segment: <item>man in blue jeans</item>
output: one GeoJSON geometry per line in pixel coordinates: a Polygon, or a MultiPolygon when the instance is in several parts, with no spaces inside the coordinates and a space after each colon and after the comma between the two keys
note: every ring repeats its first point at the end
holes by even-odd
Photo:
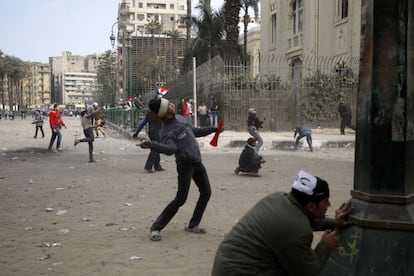
{"type": "Polygon", "coordinates": [[[256,109],[254,108],[249,108],[248,113],[249,113],[247,121],[248,129],[248,133],[256,139],[257,143],[256,148],[256,152],[258,153],[263,144],[263,140],[261,136],[260,135],[258,130],[263,127],[262,125],[264,121],[265,120],[260,121],[256,114],[256,109]]]}
{"type": "Polygon", "coordinates": [[[297,150],[299,143],[300,140],[305,136],[310,150],[311,152],[313,151],[312,142],[312,135],[311,137],[312,132],[310,128],[306,126],[298,125],[295,129],[293,138],[295,138],[297,134],[298,136],[295,143],[294,150],[297,150]]]}

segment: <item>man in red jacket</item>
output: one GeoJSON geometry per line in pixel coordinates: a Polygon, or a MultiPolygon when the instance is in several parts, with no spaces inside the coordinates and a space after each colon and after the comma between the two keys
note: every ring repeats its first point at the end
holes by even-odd
{"type": "Polygon", "coordinates": [[[52,132],[52,136],[49,145],[48,149],[49,151],[53,151],[53,146],[54,142],[57,136],[57,139],[56,150],[61,151],[62,149],[60,146],[62,137],[61,130],[62,125],[63,127],[67,128],[64,122],[61,118],[60,112],[59,109],[58,104],[54,104],[53,109],[50,113],[49,115],[49,119],[50,125],[52,132]]]}

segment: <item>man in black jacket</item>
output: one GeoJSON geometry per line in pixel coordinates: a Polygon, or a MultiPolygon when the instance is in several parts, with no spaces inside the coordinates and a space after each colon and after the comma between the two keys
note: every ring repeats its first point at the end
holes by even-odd
{"type": "Polygon", "coordinates": [[[164,123],[160,131],[160,142],[154,141],[145,141],[139,145],[143,148],[148,148],[169,155],[175,154],[178,176],[178,190],[175,197],[165,208],[150,228],[150,239],[153,241],[161,241],[161,231],[170,221],[174,217],[178,210],[186,202],[192,178],[199,189],[200,194],[192,217],[188,225],[185,230],[189,232],[200,234],[206,233],[205,229],[200,227],[199,224],[211,195],[211,189],[206,169],[202,163],[200,150],[197,142],[195,138],[205,136],[210,134],[216,132],[217,128],[211,127],[195,128],[186,122],[182,116],[175,116],[175,106],[166,99],[163,98],[155,100],[151,100],[149,104],[149,109],[159,116],[164,123]]]}
{"type": "Polygon", "coordinates": [[[355,127],[351,124],[352,116],[352,112],[350,106],[345,102],[341,99],[339,102],[338,109],[341,119],[341,123],[340,128],[341,135],[345,135],[345,127],[348,127],[355,131],[355,127]]]}
{"type": "Polygon", "coordinates": [[[247,144],[241,154],[239,158],[239,165],[235,170],[236,175],[240,172],[258,174],[259,169],[261,168],[261,164],[266,162],[263,158],[262,156],[258,155],[256,151],[255,152],[256,144],[256,139],[251,137],[247,140],[247,144]]]}

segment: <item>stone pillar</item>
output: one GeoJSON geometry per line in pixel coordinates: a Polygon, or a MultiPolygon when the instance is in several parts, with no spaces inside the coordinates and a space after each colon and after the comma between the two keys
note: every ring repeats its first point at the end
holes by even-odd
{"type": "Polygon", "coordinates": [[[354,179],[354,188],[351,192],[352,197],[351,201],[355,211],[350,218],[355,224],[339,233],[342,246],[333,253],[321,275],[414,275],[414,4],[412,0],[363,0],[362,4],[361,37],[361,57],[359,86],[357,108],[357,122],[354,179]]]}

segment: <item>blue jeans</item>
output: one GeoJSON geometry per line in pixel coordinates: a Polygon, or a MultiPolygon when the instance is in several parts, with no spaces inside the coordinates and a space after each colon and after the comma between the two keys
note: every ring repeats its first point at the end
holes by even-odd
{"type": "Polygon", "coordinates": [[[259,151],[263,144],[263,140],[260,135],[256,127],[249,127],[248,130],[249,134],[254,137],[257,141],[256,149],[256,152],[260,152],[259,151]]]}
{"type": "Polygon", "coordinates": [[[211,127],[216,127],[217,129],[218,125],[218,114],[216,113],[211,112],[210,115],[210,121],[211,127]]]}
{"type": "Polygon", "coordinates": [[[57,149],[60,148],[62,136],[61,132],[61,128],[60,126],[55,128],[57,130],[55,131],[52,130],[52,136],[49,145],[48,150],[52,150],[52,149],[54,142],[56,139],[57,137],[57,142],[56,147],[57,149]]]}

